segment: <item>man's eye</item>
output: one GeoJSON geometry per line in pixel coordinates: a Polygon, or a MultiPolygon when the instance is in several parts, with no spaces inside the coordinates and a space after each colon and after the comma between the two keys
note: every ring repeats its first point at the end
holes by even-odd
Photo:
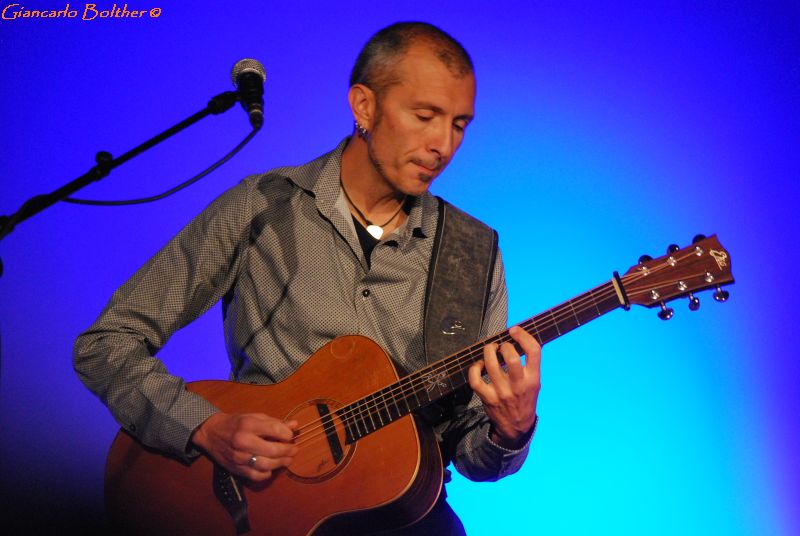
{"type": "Polygon", "coordinates": [[[433,116],[422,115],[420,114],[416,114],[418,119],[422,121],[429,121],[434,118],[433,117],[433,116]]]}
{"type": "Polygon", "coordinates": [[[458,132],[464,132],[464,131],[466,127],[465,125],[457,124],[453,124],[453,128],[458,132]]]}

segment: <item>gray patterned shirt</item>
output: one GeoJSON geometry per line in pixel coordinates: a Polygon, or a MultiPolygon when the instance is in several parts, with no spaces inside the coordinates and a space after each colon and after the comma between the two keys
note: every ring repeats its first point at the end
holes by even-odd
{"type": "MultiPolygon", "coordinates": [[[[428,268],[436,226],[438,201],[429,192],[415,199],[406,222],[374,247],[368,269],[340,183],[340,160],[347,138],[335,150],[303,166],[278,168],[264,174],[251,176],[221,195],[118,289],[93,325],[77,339],[73,361],[80,378],[109,408],[118,422],[145,444],[186,460],[198,454],[189,441],[193,430],[217,410],[210,402],[186,390],[183,380],[170,374],[155,355],[169,337],[222,299],[226,348],[231,362],[231,380],[268,384],[286,379],[309,356],[338,335],[359,334],[373,338],[407,372],[426,366],[423,347],[423,310],[428,268]],[[276,217],[277,208],[289,203],[291,217],[276,217]]],[[[528,445],[517,451],[506,450],[489,440],[489,422],[476,395],[454,420],[437,427],[437,437],[457,446],[450,454],[459,472],[474,480],[494,480],[518,470],[527,455],[528,445]]],[[[502,261],[498,254],[482,337],[492,335],[506,328],[507,298],[502,261]]]]}

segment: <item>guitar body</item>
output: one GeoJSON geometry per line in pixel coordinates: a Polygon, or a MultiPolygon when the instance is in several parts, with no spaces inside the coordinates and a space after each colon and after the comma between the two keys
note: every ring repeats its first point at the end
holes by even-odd
{"type": "MultiPolygon", "coordinates": [[[[443,464],[431,429],[408,415],[347,445],[345,427],[335,414],[336,410],[398,380],[397,373],[389,357],[376,343],[360,335],[336,338],[314,354],[290,378],[273,385],[253,385],[224,381],[202,381],[188,384],[187,388],[205,397],[223,411],[233,413],[260,412],[283,420],[298,419],[301,430],[317,429],[298,436],[299,452],[290,467],[276,472],[266,483],[243,485],[251,535],[361,534],[409,525],[423,517],[435,504],[442,486],[443,464]],[[318,423],[327,410],[331,413],[326,430],[318,423]]],[[[212,483],[215,465],[204,455],[187,465],[140,444],[125,431],[118,432],[107,458],[105,478],[106,507],[115,526],[130,534],[236,535],[234,520],[216,496],[212,483]]]]}

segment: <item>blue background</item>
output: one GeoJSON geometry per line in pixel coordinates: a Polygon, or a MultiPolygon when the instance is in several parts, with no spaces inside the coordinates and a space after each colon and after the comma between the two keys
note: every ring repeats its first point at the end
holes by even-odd
{"type": "MultiPolygon", "coordinates": [[[[208,202],[249,173],[306,161],[330,149],[352,128],[346,97],[348,73],[361,46],[374,31],[397,20],[427,20],[454,34],[472,54],[478,78],[477,114],[459,154],[432,189],[500,230],[511,298],[512,324],[608,279],[614,269],[623,272],[643,253],[659,256],[670,242],[687,245],[695,233],[717,233],[731,254],[737,283],[723,306],[704,293],[700,310],[692,314],[681,299],[671,322],[661,322],[652,310],[617,311],[544,348],[539,427],[527,465],[517,474],[493,485],[456,479],[448,491],[470,534],[800,534],[800,453],[796,284],[800,87],[800,9],[795,2],[558,2],[434,2],[372,3],[182,2],[129,2],[129,8],[163,8],[157,20],[0,20],[0,133],[0,213],[11,214],[30,196],[52,190],[86,171],[101,148],[118,155],[203,107],[208,98],[229,88],[228,71],[242,56],[259,58],[267,69],[265,129],[233,161],[192,188],[157,204],[120,208],[97,208],[60,204],[23,223],[0,244],[5,273],[0,281],[2,372],[0,379],[0,457],[4,515],[18,520],[34,510],[29,525],[101,527],[103,457],[118,427],[103,406],[84,389],[71,369],[73,339],[92,322],[114,290],[208,202]]],[[[79,193],[83,198],[118,199],[155,194],[195,174],[233,147],[249,130],[242,110],[208,119],[79,193]]],[[[227,377],[218,307],[176,336],[160,355],[172,371],[191,379],[227,377]]],[[[63,9],[64,3],[29,2],[24,7],[63,9]]]]}

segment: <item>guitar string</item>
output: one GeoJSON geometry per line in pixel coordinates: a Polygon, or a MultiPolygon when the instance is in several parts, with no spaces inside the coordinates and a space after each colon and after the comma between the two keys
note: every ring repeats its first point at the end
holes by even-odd
{"type": "MultiPolygon", "coordinates": [[[[403,415],[397,403],[404,400],[407,410],[409,406],[410,394],[416,398],[419,406],[419,394],[426,389],[420,390],[420,380],[429,376],[435,371],[440,378],[443,373],[451,383],[455,371],[464,374],[464,363],[476,361],[476,352],[482,352],[483,345],[493,342],[512,342],[506,331],[474,345],[479,347],[460,352],[439,361],[428,370],[424,369],[401,380],[395,388],[378,396],[378,391],[349,405],[353,406],[347,411],[337,415],[345,426],[355,424],[355,418],[361,418],[365,430],[369,427],[364,415],[369,416],[374,429],[381,428],[375,425],[374,410],[382,404],[390,422],[403,415]],[[393,403],[398,417],[393,417],[388,403],[393,403]]],[[[568,301],[552,309],[562,309],[563,313],[556,315],[551,313],[551,318],[540,325],[538,331],[552,328],[557,324],[556,317],[564,318],[572,315],[577,317],[573,306],[577,304],[581,313],[588,309],[580,309],[580,304],[593,298],[596,303],[598,295],[602,301],[612,296],[616,291],[606,283],[584,294],[583,300],[568,301]],[[572,305],[573,313],[566,311],[567,304],[572,305]],[[605,287],[603,291],[595,295],[593,291],[605,287]]],[[[314,420],[301,427],[304,431],[296,437],[305,436],[298,444],[311,438],[307,435],[323,425],[320,419],[319,424],[314,420]],[[314,429],[308,430],[308,426],[316,425],[314,429]]],[[[648,275],[641,272],[623,275],[623,281],[629,284],[648,275]]],[[[536,324],[535,317],[519,324],[525,329],[536,324]]],[[[649,269],[650,274],[667,269],[670,265],[666,264],[649,269]]],[[[649,291],[645,290],[628,292],[629,295],[639,295],[649,291]]],[[[677,283],[679,279],[672,281],[660,283],[659,287],[677,283]]],[[[684,278],[701,277],[702,273],[690,275],[684,278]]],[[[379,413],[377,417],[381,424],[385,424],[379,413]]],[[[685,257],[696,255],[693,251],[685,257]]],[[[361,429],[356,426],[356,430],[360,433],[361,429]]]]}
{"type": "MultiPolygon", "coordinates": [[[[352,408],[341,414],[336,414],[345,426],[356,424],[355,419],[360,417],[365,429],[369,427],[364,415],[368,416],[374,429],[381,428],[375,425],[374,410],[381,411],[381,402],[390,422],[403,415],[397,403],[404,401],[408,410],[411,394],[419,402],[418,394],[426,392],[425,383],[432,374],[439,378],[443,373],[451,383],[455,373],[461,373],[462,377],[465,371],[464,364],[476,361],[478,351],[482,355],[482,347],[491,342],[513,342],[506,331],[477,343],[469,348],[438,361],[435,366],[427,367],[397,382],[397,386],[385,393],[378,395],[379,390],[351,404],[352,408]],[[393,417],[389,403],[394,405],[398,417],[393,417]]],[[[578,324],[577,313],[584,313],[591,307],[581,308],[582,304],[590,300],[594,301],[596,306],[598,298],[603,301],[617,293],[608,282],[587,292],[578,300],[569,300],[551,309],[550,319],[545,319],[541,326],[536,326],[535,317],[518,324],[525,330],[532,326],[539,332],[555,327],[561,320],[574,315],[578,324]],[[552,310],[559,310],[559,314],[553,314],[552,310]],[[566,310],[566,305],[570,306],[571,312],[566,310]],[[603,291],[594,292],[604,287],[603,291]]],[[[296,444],[301,444],[313,438],[308,435],[324,426],[321,419],[317,421],[311,421],[300,427],[296,439],[303,438],[296,444]],[[315,428],[308,429],[309,425],[315,428]]],[[[648,276],[642,270],[622,277],[624,283],[629,284],[648,276]]],[[[672,267],[668,263],[650,268],[649,275],[672,267]]],[[[697,255],[692,249],[684,256],[675,260],[679,261],[697,255]]],[[[650,291],[646,289],[638,291],[628,291],[628,295],[635,296],[650,291]]],[[[659,283],[658,288],[676,283],[681,279],[659,283]]],[[[703,272],[684,277],[684,279],[702,276],[703,272]]],[[[378,419],[383,426],[383,420],[378,412],[378,419]]],[[[356,425],[356,429],[360,434],[360,429],[356,425]]]]}

